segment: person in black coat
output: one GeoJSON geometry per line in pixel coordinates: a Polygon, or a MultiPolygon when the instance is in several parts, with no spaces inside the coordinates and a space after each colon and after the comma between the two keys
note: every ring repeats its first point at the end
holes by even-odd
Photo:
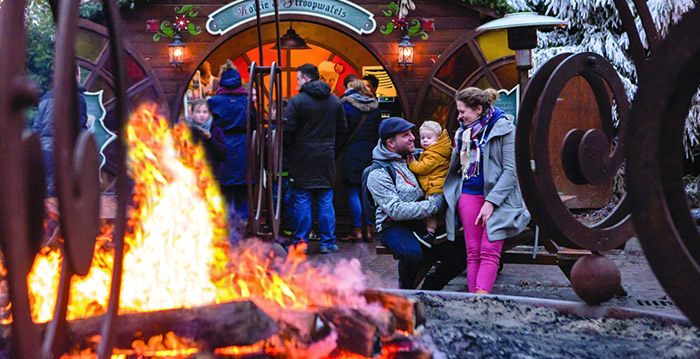
{"type": "Polygon", "coordinates": [[[213,119],[206,99],[197,99],[192,104],[192,118],[187,119],[187,124],[191,131],[192,137],[194,143],[202,143],[204,147],[207,161],[214,177],[218,179],[218,170],[220,163],[227,159],[227,151],[223,131],[217,125],[213,123],[213,119]]]}
{"type": "Polygon", "coordinates": [[[313,202],[318,203],[319,215],[319,229],[321,240],[321,252],[327,254],[338,250],[335,244],[335,213],[333,205],[333,186],[335,179],[335,162],[336,140],[347,131],[347,127],[344,110],[339,99],[331,93],[330,87],[324,82],[319,80],[319,73],[317,67],[311,64],[304,64],[297,69],[297,79],[300,87],[299,93],[290,100],[285,112],[286,122],[283,129],[285,149],[289,151],[289,162],[290,182],[295,192],[295,210],[297,217],[297,225],[293,237],[294,242],[307,241],[312,222],[311,207],[313,202]]]}
{"type": "Polygon", "coordinates": [[[362,80],[358,79],[348,83],[346,91],[341,99],[346,116],[349,131],[344,139],[344,151],[342,169],[343,181],[348,194],[353,226],[353,231],[349,236],[342,239],[347,241],[364,239],[369,241],[372,237],[371,230],[373,223],[373,214],[364,217],[365,232],[362,231],[363,221],[363,216],[360,198],[360,189],[362,173],[365,168],[372,164],[372,152],[378,140],[378,127],[381,120],[381,114],[378,108],[378,102],[362,80]],[[364,120],[354,136],[350,138],[360,123],[364,115],[364,120]]]}

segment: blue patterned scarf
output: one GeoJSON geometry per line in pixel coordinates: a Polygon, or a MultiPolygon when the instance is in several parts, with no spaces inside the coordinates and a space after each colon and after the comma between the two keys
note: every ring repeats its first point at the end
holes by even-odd
{"type": "Polygon", "coordinates": [[[460,124],[460,128],[457,132],[455,137],[457,142],[457,147],[459,155],[463,179],[468,179],[479,175],[479,165],[483,151],[483,147],[487,141],[487,129],[494,123],[494,109],[492,106],[488,111],[475,121],[468,125],[460,124]]]}

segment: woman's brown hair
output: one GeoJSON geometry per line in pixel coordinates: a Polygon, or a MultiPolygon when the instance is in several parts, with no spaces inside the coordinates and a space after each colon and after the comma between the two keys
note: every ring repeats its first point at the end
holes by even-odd
{"type": "Polygon", "coordinates": [[[352,81],[348,84],[348,88],[350,88],[356,91],[362,95],[368,97],[374,97],[370,91],[365,84],[363,80],[359,79],[357,79],[352,81]]]}
{"type": "Polygon", "coordinates": [[[455,100],[463,103],[472,109],[476,109],[480,104],[484,111],[488,110],[496,101],[499,95],[495,89],[491,88],[484,90],[474,87],[469,87],[459,91],[455,96],[455,100]]]}

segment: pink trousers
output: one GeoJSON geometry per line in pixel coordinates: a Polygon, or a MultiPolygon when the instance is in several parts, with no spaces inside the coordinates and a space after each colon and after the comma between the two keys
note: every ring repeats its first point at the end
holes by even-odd
{"type": "Polygon", "coordinates": [[[481,225],[477,226],[474,224],[483,204],[485,200],[483,195],[478,195],[462,194],[459,199],[458,204],[458,210],[460,218],[464,228],[467,258],[467,276],[469,291],[474,292],[479,289],[491,292],[495,281],[498,270],[503,241],[489,241],[486,226],[481,225]]]}

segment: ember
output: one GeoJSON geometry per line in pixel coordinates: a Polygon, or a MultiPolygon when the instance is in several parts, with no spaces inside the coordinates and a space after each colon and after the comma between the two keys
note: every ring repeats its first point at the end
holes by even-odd
{"type": "MultiPolygon", "coordinates": [[[[183,124],[172,126],[152,107],[143,107],[132,116],[127,132],[130,174],[134,181],[134,195],[125,247],[122,295],[120,299],[120,323],[114,356],[187,357],[195,353],[214,350],[217,355],[243,357],[250,354],[294,358],[394,358],[397,352],[412,352],[413,340],[398,340],[422,323],[422,311],[415,302],[365,291],[364,278],[358,260],[342,261],[331,267],[314,268],[307,263],[303,247],[291,248],[288,254],[279,247],[253,239],[243,241],[233,249],[229,248],[224,201],[206,163],[203,148],[192,145],[188,128],[183,124]],[[216,339],[204,328],[192,329],[198,325],[217,329],[216,339]],[[167,333],[159,331],[170,327],[178,327],[167,333]],[[218,345],[227,341],[240,346],[218,345]],[[254,301],[253,307],[247,306],[245,300],[254,301]],[[230,330],[231,323],[238,325],[237,329],[230,330]]],[[[92,266],[86,277],[72,277],[68,314],[73,357],[93,357],[100,315],[106,312],[113,259],[111,244],[111,226],[105,225],[96,243],[92,266]]],[[[56,244],[41,250],[28,277],[33,319],[41,324],[52,319],[62,257],[56,244]]]]}

